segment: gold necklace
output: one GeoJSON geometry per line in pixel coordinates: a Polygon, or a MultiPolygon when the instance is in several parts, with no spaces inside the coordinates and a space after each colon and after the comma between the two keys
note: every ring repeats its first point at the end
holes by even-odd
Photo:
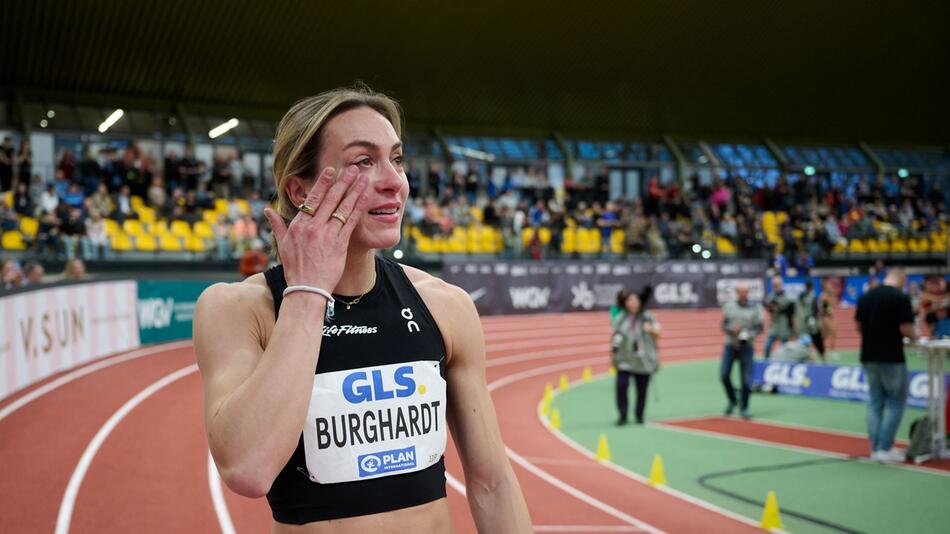
{"type": "Polygon", "coordinates": [[[365,291],[364,293],[360,295],[351,301],[347,301],[341,298],[337,297],[335,300],[339,301],[347,305],[347,309],[348,311],[351,307],[351,306],[355,305],[360,302],[361,298],[367,293],[365,291]]]}

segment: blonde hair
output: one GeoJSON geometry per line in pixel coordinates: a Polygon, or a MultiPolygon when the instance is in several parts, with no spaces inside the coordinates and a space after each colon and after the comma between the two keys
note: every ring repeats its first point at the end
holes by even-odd
{"type": "Polygon", "coordinates": [[[339,88],[297,101],[279,122],[275,138],[273,157],[273,173],[276,184],[276,212],[287,222],[296,215],[296,207],[291,203],[286,190],[286,181],[292,176],[315,178],[318,172],[318,160],[322,147],[322,135],[324,126],[334,117],[346,111],[362,107],[368,107],[378,112],[391,123],[397,135],[401,137],[401,110],[398,103],[388,96],[374,91],[367,86],[360,84],[350,88],[339,88]]]}

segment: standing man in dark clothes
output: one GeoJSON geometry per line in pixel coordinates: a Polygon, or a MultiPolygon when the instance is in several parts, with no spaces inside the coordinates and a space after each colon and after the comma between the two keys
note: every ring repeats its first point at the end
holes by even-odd
{"type": "Polygon", "coordinates": [[[793,336],[795,329],[794,321],[795,309],[795,301],[784,292],[782,276],[775,276],[772,280],[772,292],[765,300],[764,304],[771,317],[770,324],[764,350],[764,358],[768,359],[774,342],[778,339],[783,343],[793,336]]]}
{"type": "Polygon", "coordinates": [[[749,301],[749,285],[743,281],[735,286],[736,300],[725,304],[723,308],[723,320],[721,329],[727,335],[719,374],[729,402],[725,410],[725,415],[732,415],[738,403],[743,418],[749,418],[749,397],[751,389],[751,375],[753,363],[753,350],[756,336],[761,333],[763,320],[761,308],[749,301]],[[737,399],[731,376],[733,367],[737,360],[740,366],[740,397],[737,399]]]}
{"type": "Polygon", "coordinates": [[[859,300],[855,317],[861,336],[861,349],[860,358],[864,367],[869,393],[867,421],[873,461],[895,463],[904,462],[904,452],[891,448],[903,414],[908,392],[908,375],[903,348],[903,337],[915,341],[914,320],[910,299],[901,290],[906,280],[906,274],[900,269],[890,269],[883,284],[865,293],[859,300]]]}

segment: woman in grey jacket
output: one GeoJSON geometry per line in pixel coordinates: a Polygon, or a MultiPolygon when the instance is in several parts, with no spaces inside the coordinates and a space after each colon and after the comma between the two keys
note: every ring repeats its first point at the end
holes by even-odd
{"type": "Polygon", "coordinates": [[[616,393],[616,401],[620,415],[617,425],[623,425],[627,423],[629,382],[632,375],[636,386],[635,422],[642,425],[648,388],[651,376],[659,367],[657,347],[661,326],[652,313],[645,309],[653,289],[648,285],[639,294],[631,293],[626,296],[622,306],[623,310],[613,321],[613,350],[612,363],[617,370],[616,393]]]}

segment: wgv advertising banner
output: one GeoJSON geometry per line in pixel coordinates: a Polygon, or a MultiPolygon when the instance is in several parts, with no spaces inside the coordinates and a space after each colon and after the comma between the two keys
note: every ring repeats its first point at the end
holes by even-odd
{"type": "MultiPolygon", "coordinates": [[[[757,361],[753,362],[752,379],[753,385],[773,385],[780,393],[822,398],[862,401],[868,401],[868,387],[862,366],[852,365],[832,365],[790,362],[786,361],[757,361]]],[[[911,370],[909,374],[908,406],[922,408],[927,408],[929,378],[927,371],[911,370]]]]}
{"type": "Polygon", "coordinates": [[[192,338],[192,325],[195,303],[203,290],[214,283],[210,281],[183,281],[139,280],[138,285],[138,316],[141,344],[153,343],[192,338]]]}

